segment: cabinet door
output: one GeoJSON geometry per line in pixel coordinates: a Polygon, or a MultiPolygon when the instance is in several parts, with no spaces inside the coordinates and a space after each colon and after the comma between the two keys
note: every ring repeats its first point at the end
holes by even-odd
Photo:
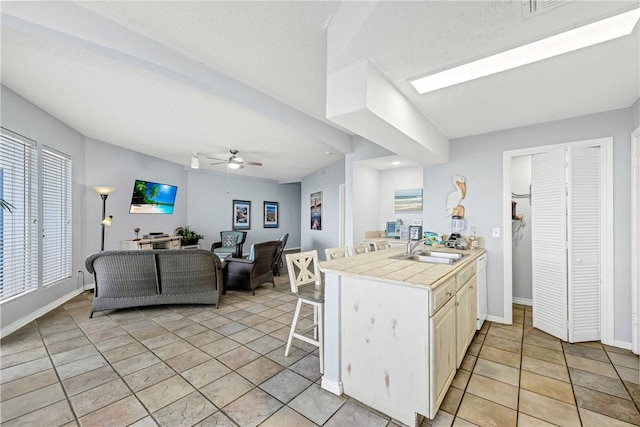
{"type": "Polygon", "coordinates": [[[431,344],[430,373],[430,412],[429,417],[433,419],[441,403],[456,372],[456,356],[455,352],[456,344],[455,338],[456,328],[455,298],[451,298],[449,302],[442,307],[430,320],[430,327],[432,340],[431,344]]]}
{"type": "Polygon", "coordinates": [[[466,352],[468,344],[468,334],[469,316],[470,314],[468,310],[469,288],[469,284],[467,283],[456,293],[455,300],[456,324],[455,342],[456,340],[456,368],[460,366],[466,352]]]}
{"type": "Polygon", "coordinates": [[[478,306],[477,301],[477,279],[475,275],[468,282],[469,288],[467,298],[467,338],[466,342],[467,346],[471,343],[475,335],[476,329],[476,323],[478,306]]]}

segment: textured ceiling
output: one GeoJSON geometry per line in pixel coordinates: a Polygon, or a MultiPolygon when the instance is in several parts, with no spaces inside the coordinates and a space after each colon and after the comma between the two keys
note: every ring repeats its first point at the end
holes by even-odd
{"type": "MultiPolygon", "coordinates": [[[[13,23],[2,22],[2,84],[87,136],[188,166],[192,151],[224,157],[230,148],[239,149],[247,159],[263,162],[263,167],[246,168],[240,173],[290,183],[343,157],[347,149],[337,149],[331,133],[325,117],[327,61],[327,28],[342,2],[278,1],[147,2],[123,1],[119,2],[81,2],[74,8],[106,20],[106,25],[92,28],[69,17],[69,27],[82,30],[69,37],[64,28],[50,29],[46,19],[62,21],[71,3],[30,3],[31,11],[13,23]],[[102,43],[126,44],[131,30],[143,37],[150,49],[165,54],[175,53],[186,71],[179,78],[134,56],[103,48],[102,43]],[[230,98],[192,83],[193,77],[220,81],[219,72],[250,88],[230,98]],[[300,118],[276,107],[280,104],[307,113],[305,125],[296,126],[300,118]],[[59,6],[60,14],[50,13],[59,6]]],[[[408,84],[408,79],[503,50],[637,6],[639,1],[573,1],[539,16],[523,19],[520,1],[458,1],[378,2],[328,69],[334,71],[369,58],[405,96],[449,138],[454,138],[626,107],[639,98],[639,47],[638,25],[631,36],[421,96],[408,84]]],[[[10,14],[11,2],[1,2],[0,11],[10,14]]]]}

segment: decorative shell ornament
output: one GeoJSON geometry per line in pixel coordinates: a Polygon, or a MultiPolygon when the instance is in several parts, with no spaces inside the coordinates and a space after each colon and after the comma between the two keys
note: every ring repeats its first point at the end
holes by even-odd
{"type": "Polygon", "coordinates": [[[466,182],[464,177],[459,175],[453,175],[452,180],[453,185],[455,190],[448,195],[446,205],[447,217],[452,216],[457,216],[464,217],[464,207],[460,205],[461,201],[465,198],[466,194],[466,182]]]}

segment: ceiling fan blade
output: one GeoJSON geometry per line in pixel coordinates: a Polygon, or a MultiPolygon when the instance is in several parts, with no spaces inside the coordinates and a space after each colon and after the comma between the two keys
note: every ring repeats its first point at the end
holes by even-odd
{"type": "Polygon", "coordinates": [[[227,161],[219,161],[221,162],[211,163],[208,165],[216,165],[223,164],[227,164],[227,161]]]}
{"type": "Polygon", "coordinates": [[[246,161],[241,162],[246,165],[258,166],[262,166],[262,163],[258,162],[246,161]]]}
{"type": "Polygon", "coordinates": [[[226,162],[229,160],[227,159],[218,158],[206,156],[207,159],[217,160],[222,162],[226,162]]]}

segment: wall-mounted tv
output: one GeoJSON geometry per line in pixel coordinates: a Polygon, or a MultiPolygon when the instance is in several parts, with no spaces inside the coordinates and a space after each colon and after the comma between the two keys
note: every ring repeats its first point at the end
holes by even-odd
{"type": "Polygon", "coordinates": [[[130,213],[146,213],[173,214],[174,206],[177,190],[177,186],[163,184],[141,180],[135,180],[130,209],[130,213]]]}

